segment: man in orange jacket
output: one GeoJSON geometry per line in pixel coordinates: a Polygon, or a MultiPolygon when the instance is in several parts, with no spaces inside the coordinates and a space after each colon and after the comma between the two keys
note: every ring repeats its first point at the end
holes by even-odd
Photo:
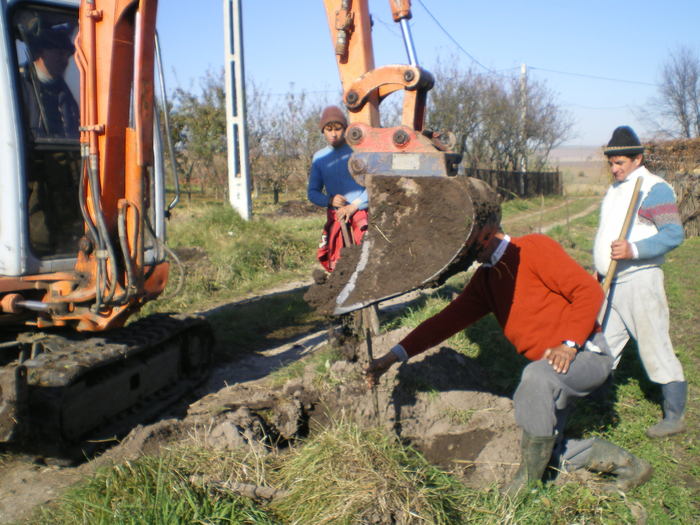
{"type": "Polygon", "coordinates": [[[524,369],[520,383],[513,397],[516,421],[522,430],[520,467],[504,492],[512,498],[530,484],[540,480],[551,459],[555,444],[559,443],[561,469],[583,468],[617,475],[614,489],[627,491],[646,481],[651,475],[651,466],[625,450],[599,438],[583,440],[563,440],[562,432],[570,403],[573,399],[588,395],[606,380],[612,368],[612,357],[596,319],[604,297],[600,285],[553,240],[543,235],[535,234],[512,239],[498,231],[483,247],[476,258],[482,264],[460,295],[439,313],[422,323],[386,354],[370,363],[365,371],[369,385],[373,385],[394,362],[404,361],[440,343],[489,313],[493,313],[516,351],[532,361],[524,369]]]}

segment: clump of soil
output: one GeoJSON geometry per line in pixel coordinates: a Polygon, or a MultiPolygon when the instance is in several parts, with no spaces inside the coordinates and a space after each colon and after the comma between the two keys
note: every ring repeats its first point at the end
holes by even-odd
{"type": "Polygon", "coordinates": [[[493,231],[498,225],[500,214],[499,197],[481,181],[466,177],[421,177],[367,176],[365,180],[370,197],[369,206],[369,228],[362,244],[345,248],[335,269],[326,282],[312,286],[305,296],[308,303],[324,314],[342,313],[379,299],[388,298],[421,287],[438,285],[448,277],[468,268],[474,260],[473,248],[483,231],[493,231]]]}

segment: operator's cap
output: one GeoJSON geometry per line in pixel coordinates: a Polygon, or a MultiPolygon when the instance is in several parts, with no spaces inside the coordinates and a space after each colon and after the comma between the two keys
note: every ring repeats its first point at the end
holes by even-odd
{"type": "Polygon", "coordinates": [[[347,120],[342,110],[337,106],[331,105],[333,106],[327,106],[322,112],[320,120],[320,129],[322,130],[328,124],[333,122],[337,122],[341,124],[345,127],[347,127],[347,120]]]}
{"type": "Polygon", "coordinates": [[[638,137],[632,128],[628,126],[620,126],[615,129],[609,142],[604,150],[605,156],[636,156],[644,153],[644,149],[638,137]]]}
{"type": "Polygon", "coordinates": [[[70,25],[66,23],[45,26],[38,17],[28,23],[27,27],[29,39],[28,43],[34,52],[40,51],[46,49],[56,49],[67,50],[72,54],[76,51],[71,37],[73,29],[70,25]]]}

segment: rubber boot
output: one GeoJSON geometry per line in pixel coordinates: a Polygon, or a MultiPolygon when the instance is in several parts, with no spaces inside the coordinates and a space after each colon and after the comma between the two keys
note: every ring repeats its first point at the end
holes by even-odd
{"type": "Polygon", "coordinates": [[[687,429],[683,419],[687,397],[687,382],[676,381],[661,385],[663,398],[663,404],[664,418],[658,423],[647,429],[646,433],[649,438],[661,438],[683,432],[687,429]]]}
{"type": "Polygon", "coordinates": [[[515,498],[522,490],[535,483],[540,481],[551,457],[556,438],[555,436],[549,436],[543,437],[537,436],[533,436],[523,431],[521,443],[521,462],[519,467],[510,483],[504,489],[502,493],[510,498],[515,498]]]}
{"type": "Polygon", "coordinates": [[[617,490],[626,492],[646,482],[651,477],[652,468],[649,463],[637,457],[628,451],[600,438],[595,438],[591,447],[588,461],[584,468],[600,473],[608,473],[616,476],[615,483],[601,486],[606,490],[617,490]]]}

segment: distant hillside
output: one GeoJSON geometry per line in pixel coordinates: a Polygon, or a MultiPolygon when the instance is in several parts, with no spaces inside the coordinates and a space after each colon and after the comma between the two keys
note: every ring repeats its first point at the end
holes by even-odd
{"type": "Polygon", "coordinates": [[[553,168],[558,169],[562,172],[565,191],[569,194],[602,194],[609,183],[609,174],[601,146],[562,146],[550,152],[549,165],[553,168]]]}
{"type": "Polygon", "coordinates": [[[553,165],[560,163],[575,162],[589,162],[587,161],[598,162],[603,161],[604,157],[600,146],[560,146],[560,147],[553,149],[550,155],[550,160],[553,165]]]}

